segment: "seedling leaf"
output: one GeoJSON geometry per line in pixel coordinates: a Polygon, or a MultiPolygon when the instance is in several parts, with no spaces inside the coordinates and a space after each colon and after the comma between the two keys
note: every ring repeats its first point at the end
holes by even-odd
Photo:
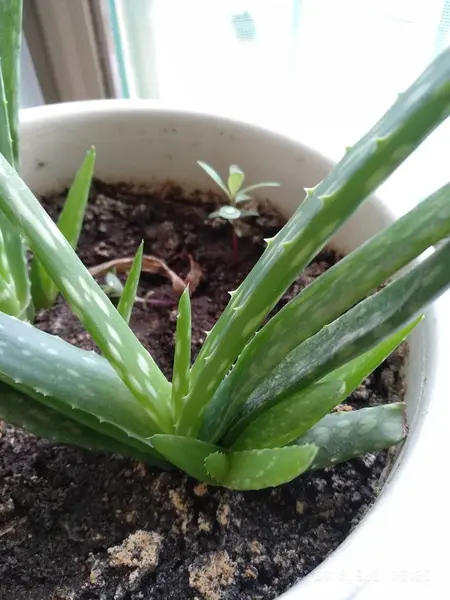
{"type": "Polygon", "coordinates": [[[245,177],[244,172],[236,165],[231,165],[229,169],[228,186],[229,193],[232,199],[234,200],[244,181],[245,177]]]}
{"type": "Polygon", "coordinates": [[[227,198],[231,200],[229,191],[228,190],[222,179],[216,170],[212,167],[206,163],[202,161],[197,161],[198,164],[220,188],[225,194],[227,198]]]}

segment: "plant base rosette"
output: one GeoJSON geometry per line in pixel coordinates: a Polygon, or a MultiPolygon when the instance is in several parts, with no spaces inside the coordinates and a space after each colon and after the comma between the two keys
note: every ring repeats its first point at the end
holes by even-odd
{"type": "MultiPolygon", "coordinates": [[[[4,424],[0,441],[2,468],[0,475],[1,518],[0,523],[0,574],[5,598],[36,600],[59,597],[77,600],[108,598],[140,598],[139,594],[170,599],[197,597],[204,599],[274,599],[315,567],[340,544],[377,496],[379,480],[386,465],[386,452],[371,454],[323,471],[311,472],[280,488],[243,493],[202,485],[176,471],[164,472],[144,466],[136,461],[55,445],[4,424]]],[[[263,250],[263,238],[277,233],[273,216],[251,220],[252,236],[241,239],[240,265],[229,269],[233,257],[228,224],[218,225],[202,217],[197,206],[151,197],[144,202],[125,202],[114,199],[115,189],[97,182],[81,240],[80,256],[89,267],[119,255],[128,255],[142,239],[150,252],[160,255],[183,277],[189,268],[182,256],[187,249],[197,259],[203,270],[202,283],[192,297],[193,353],[197,354],[205,335],[226,303],[228,288],[237,286],[263,250]],[[103,209],[102,195],[108,197],[108,215],[103,209]],[[162,228],[164,237],[155,233],[162,228]]],[[[143,274],[139,288],[139,297],[151,292],[150,298],[172,298],[172,305],[136,303],[131,320],[133,329],[167,374],[171,375],[176,304],[171,282],[161,275],[143,274]]],[[[403,362],[402,346],[357,390],[340,410],[402,400],[404,391],[400,368],[403,362]]],[[[90,351],[96,347],[61,297],[53,310],[38,313],[36,326],[90,351]]],[[[340,257],[326,250],[299,276],[280,304],[284,304],[340,257]]],[[[45,206],[56,219],[58,207],[49,201],[45,206]]],[[[210,207],[206,203],[202,208],[206,216],[210,207]]]]}

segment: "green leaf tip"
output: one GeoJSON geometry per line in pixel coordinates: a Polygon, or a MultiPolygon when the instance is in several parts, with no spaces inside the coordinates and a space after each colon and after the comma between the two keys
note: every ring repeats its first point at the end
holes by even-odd
{"type": "Polygon", "coordinates": [[[299,438],[295,443],[301,445],[312,443],[317,445],[319,449],[311,464],[310,469],[315,470],[326,468],[367,454],[381,451],[395,446],[404,440],[407,434],[406,419],[406,406],[403,402],[390,404],[356,410],[336,412],[330,414],[320,421],[304,435],[299,438]]]}
{"type": "Polygon", "coordinates": [[[143,256],[144,243],[142,240],[141,242],[135,256],[119,301],[117,308],[118,311],[126,323],[129,323],[132,311],[135,301],[141,273],[143,256]]]}
{"type": "Polygon", "coordinates": [[[191,351],[191,305],[189,287],[187,286],[181,295],[179,300],[175,338],[175,349],[172,384],[172,398],[171,396],[173,419],[174,423],[176,423],[182,411],[184,400],[189,391],[190,383],[191,351]]]}
{"type": "MultiPolygon", "coordinates": [[[[78,171],[70,188],[63,208],[57,222],[58,228],[72,247],[76,249],[82,228],[94,171],[96,156],[95,150],[92,146],[87,153],[78,171]]],[[[32,263],[30,274],[32,298],[37,310],[52,307],[58,294],[58,288],[39,261],[35,258],[32,263]]]]}

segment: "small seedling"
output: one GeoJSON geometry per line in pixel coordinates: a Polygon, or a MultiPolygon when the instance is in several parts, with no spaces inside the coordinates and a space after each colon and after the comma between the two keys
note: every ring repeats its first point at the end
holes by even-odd
{"type": "Polygon", "coordinates": [[[202,161],[197,161],[200,166],[218,186],[224,193],[230,203],[220,207],[209,215],[210,219],[220,218],[229,221],[233,228],[233,250],[235,265],[238,261],[238,238],[242,236],[242,231],[240,225],[240,220],[247,217],[254,217],[259,216],[258,210],[254,208],[241,208],[242,204],[248,202],[253,199],[249,192],[266,187],[277,187],[281,184],[274,182],[265,182],[242,188],[245,180],[245,173],[236,165],[230,165],[227,183],[226,185],[218,172],[208,164],[202,161]]]}
{"type": "Polygon", "coordinates": [[[104,282],[101,286],[106,295],[111,298],[119,298],[122,296],[124,287],[117,275],[114,269],[105,275],[104,282]]]}

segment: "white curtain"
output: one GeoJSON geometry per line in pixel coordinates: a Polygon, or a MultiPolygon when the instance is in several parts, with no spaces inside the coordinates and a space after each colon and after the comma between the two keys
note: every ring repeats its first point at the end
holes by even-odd
{"type": "MultiPolygon", "coordinates": [[[[232,115],[240,115],[269,124],[311,143],[334,158],[338,158],[346,145],[350,145],[363,134],[449,41],[447,30],[450,20],[449,0],[258,0],[141,0],[134,2],[115,0],[114,4],[120,16],[122,46],[131,75],[129,88],[136,96],[160,99],[184,105],[218,109],[232,115]]],[[[450,147],[449,127],[445,124],[404,166],[386,188],[415,201],[444,181],[450,172],[447,165],[450,147]]]]}

